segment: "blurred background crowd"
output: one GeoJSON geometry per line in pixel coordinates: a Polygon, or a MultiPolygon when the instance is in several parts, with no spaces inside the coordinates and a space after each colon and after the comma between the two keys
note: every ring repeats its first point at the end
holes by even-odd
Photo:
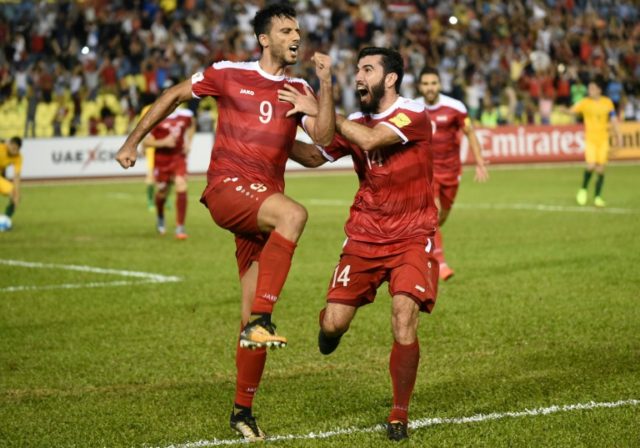
{"type": "MultiPolygon", "coordinates": [[[[355,58],[360,47],[370,45],[396,48],[404,55],[406,72],[401,94],[407,97],[417,97],[416,78],[425,64],[439,68],[443,92],[464,101],[474,122],[488,127],[509,124],[564,124],[573,119],[556,106],[571,105],[586,95],[586,84],[595,74],[606,78],[605,94],[612,99],[622,120],[640,120],[640,8],[636,1],[592,0],[389,0],[301,0],[294,3],[304,38],[300,61],[289,74],[306,78],[313,86],[316,79],[310,57],[316,49],[330,54],[334,59],[335,95],[337,107],[347,114],[358,108],[354,91],[355,58]]],[[[30,137],[124,134],[134,125],[143,106],[153,100],[162,90],[219,60],[241,61],[259,58],[259,51],[250,21],[266,0],[134,0],[22,1],[0,3],[0,136],[6,138],[16,135],[30,137]]],[[[199,131],[209,132],[215,127],[216,103],[208,99],[188,105],[196,114],[199,131]]]]}

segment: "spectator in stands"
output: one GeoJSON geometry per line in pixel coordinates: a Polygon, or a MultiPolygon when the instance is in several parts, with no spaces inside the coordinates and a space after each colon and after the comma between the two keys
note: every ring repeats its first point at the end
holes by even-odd
{"type": "Polygon", "coordinates": [[[492,128],[497,127],[500,118],[499,115],[498,108],[495,107],[490,97],[491,96],[485,96],[483,100],[482,111],[480,115],[480,124],[485,127],[492,128]]]}
{"type": "Polygon", "coordinates": [[[100,113],[101,123],[104,127],[106,134],[112,135],[115,134],[115,114],[108,105],[105,105],[101,108],[100,113]]]}
{"type": "Polygon", "coordinates": [[[56,98],[57,107],[52,124],[53,126],[53,137],[59,137],[63,136],[63,123],[68,113],[68,110],[63,96],[59,94],[56,98]]]}
{"type": "Polygon", "coordinates": [[[576,75],[575,79],[574,79],[570,89],[571,103],[572,105],[575,104],[587,96],[587,87],[583,82],[581,77],[576,75]]]}
{"type": "Polygon", "coordinates": [[[27,106],[26,119],[24,133],[25,138],[30,136],[35,138],[36,134],[36,112],[38,103],[40,100],[40,91],[36,86],[32,86],[29,90],[29,93],[27,101],[27,106]]]}
{"type": "MultiPolygon", "coordinates": [[[[608,83],[606,92],[618,106],[624,97],[636,98],[640,76],[640,35],[637,31],[638,2],[526,0],[474,2],[418,0],[414,2],[356,1],[341,0],[330,2],[300,2],[301,18],[310,30],[305,47],[308,52],[330,49],[336,68],[337,91],[349,92],[353,81],[356,54],[360,43],[398,48],[404,57],[407,80],[418,75],[425,60],[441,69],[443,90],[453,97],[467,102],[472,118],[479,120],[484,96],[488,94],[499,109],[513,109],[513,94],[505,101],[500,97],[510,81],[519,99],[527,90],[534,103],[523,101],[521,108],[527,112],[525,122],[540,123],[539,101],[550,76],[554,109],[565,104],[568,95],[572,105],[586,96],[586,85],[580,81],[595,75],[603,75],[608,83]]],[[[77,111],[77,93],[82,86],[87,89],[84,101],[97,101],[106,90],[127,97],[135,116],[139,114],[141,102],[139,97],[149,91],[157,92],[165,78],[182,79],[220,59],[242,60],[259,55],[246,19],[255,12],[255,1],[237,0],[230,9],[215,0],[198,0],[198,9],[190,8],[191,2],[105,2],[0,2],[0,15],[4,20],[4,45],[7,70],[0,70],[0,95],[21,99],[27,96],[29,86],[37,88],[38,101],[49,101],[63,90],[71,96],[77,111]],[[148,61],[159,61],[158,66],[148,70],[148,61]],[[49,75],[56,65],[60,66],[52,81],[49,75]]],[[[343,93],[337,106],[347,114],[358,109],[353,94],[343,93]]],[[[67,132],[88,133],[89,114],[84,114],[67,132]]],[[[309,69],[308,64],[300,64],[291,74],[304,77],[309,69]]],[[[21,134],[23,129],[6,129],[6,135],[21,134]]],[[[625,108],[636,103],[627,99],[625,108]]],[[[506,113],[503,122],[512,121],[506,113]]]]}

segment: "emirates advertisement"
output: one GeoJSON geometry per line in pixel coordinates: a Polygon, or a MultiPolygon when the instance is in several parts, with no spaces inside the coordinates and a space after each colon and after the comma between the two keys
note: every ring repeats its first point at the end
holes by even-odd
{"type": "MultiPolygon", "coordinates": [[[[584,161],[584,127],[580,125],[568,125],[566,126],[503,126],[495,128],[474,128],[483,149],[483,157],[493,164],[508,163],[544,163],[551,162],[584,161]]],[[[610,142],[609,160],[621,160],[640,159],[640,123],[634,122],[625,122],[618,124],[623,138],[618,147],[614,146],[613,137],[610,142]]],[[[461,145],[461,159],[464,164],[474,163],[473,155],[469,147],[467,139],[463,138],[461,145]]]]}

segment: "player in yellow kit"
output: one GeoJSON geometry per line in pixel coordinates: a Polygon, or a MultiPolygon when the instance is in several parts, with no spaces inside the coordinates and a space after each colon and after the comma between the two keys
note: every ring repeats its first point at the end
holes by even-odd
{"type": "Polygon", "coordinates": [[[582,114],[585,126],[585,158],[587,167],[584,173],[582,186],[576,195],[576,200],[579,205],[586,205],[588,198],[587,187],[594,171],[598,174],[596,182],[594,202],[595,207],[605,207],[605,202],[601,195],[604,179],[605,166],[608,160],[609,144],[609,126],[614,129],[614,146],[618,145],[621,140],[614,104],[608,97],[602,95],[603,87],[603,81],[598,79],[588,83],[588,96],[575,104],[571,109],[572,114],[582,114]]]}
{"type": "Polygon", "coordinates": [[[22,156],[20,152],[22,141],[19,137],[13,137],[7,142],[0,143],[0,194],[9,197],[9,203],[5,211],[5,215],[11,218],[20,199],[20,176],[22,165],[22,156]],[[13,164],[13,179],[11,181],[6,178],[6,168],[13,164]]]}

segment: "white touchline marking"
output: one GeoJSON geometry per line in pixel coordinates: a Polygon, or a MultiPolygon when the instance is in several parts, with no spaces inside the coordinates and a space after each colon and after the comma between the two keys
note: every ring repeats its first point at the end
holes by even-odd
{"type": "MultiPolygon", "coordinates": [[[[528,409],[521,411],[484,414],[478,414],[466,417],[450,418],[426,418],[410,421],[409,428],[416,429],[445,424],[462,424],[473,423],[510,418],[545,415],[562,412],[567,412],[600,408],[614,408],[626,406],[640,406],[640,400],[634,399],[629,399],[612,402],[592,402],[567,405],[554,405],[546,408],[528,409]]],[[[286,440],[322,439],[342,435],[361,433],[381,432],[385,430],[385,426],[380,424],[371,427],[363,428],[351,427],[322,432],[296,435],[295,434],[271,436],[267,437],[266,442],[272,442],[286,440]]],[[[214,439],[170,445],[164,448],[192,448],[244,444],[249,442],[243,439],[214,439]]]]}
{"type": "Polygon", "coordinates": [[[629,214],[638,214],[640,210],[620,208],[613,208],[609,207],[601,208],[578,206],[566,206],[558,205],[538,204],[516,203],[511,204],[507,203],[502,204],[498,203],[484,203],[472,204],[456,203],[452,208],[475,209],[490,209],[513,210],[527,210],[553,212],[568,212],[591,213],[629,214]]]}
{"type": "Polygon", "coordinates": [[[139,280],[127,281],[123,280],[103,282],[92,282],[72,284],[42,285],[25,285],[11,286],[0,288],[0,292],[13,292],[29,290],[50,289],[66,289],[89,288],[108,286],[123,286],[136,284],[178,282],[182,280],[179,276],[167,276],[159,274],[143,272],[91,267],[92,266],[56,264],[20,261],[21,260],[0,259],[0,264],[12,266],[41,269],[56,269],[85,272],[108,275],[115,275],[127,277],[133,277],[139,280]]]}

